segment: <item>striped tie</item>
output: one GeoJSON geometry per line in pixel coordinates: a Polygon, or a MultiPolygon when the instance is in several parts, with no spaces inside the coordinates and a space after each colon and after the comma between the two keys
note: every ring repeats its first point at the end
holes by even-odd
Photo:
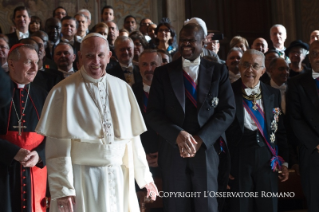
{"type": "Polygon", "coordinates": [[[184,83],[186,95],[196,108],[197,108],[197,98],[196,85],[193,79],[184,71],[183,72],[184,83]]]}

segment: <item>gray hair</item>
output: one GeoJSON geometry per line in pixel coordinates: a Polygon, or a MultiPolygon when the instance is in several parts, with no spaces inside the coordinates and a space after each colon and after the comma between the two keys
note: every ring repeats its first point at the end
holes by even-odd
{"type": "Polygon", "coordinates": [[[160,62],[159,66],[161,63],[162,65],[162,57],[160,53],[155,49],[145,49],[139,56],[139,58],[143,55],[145,54],[156,53],[158,57],[158,59],[160,62]]]}
{"type": "Polygon", "coordinates": [[[228,57],[231,52],[235,51],[240,52],[243,56],[243,52],[241,48],[237,47],[232,47],[234,48],[231,48],[227,54],[227,55],[226,59],[228,57]]]}
{"type": "Polygon", "coordinates": [[[269,69],[273,69],[275,66],[278,60],[281,60],[286,61],[284,62],[288,65],[287,61],[284,59],[280,57],[276,58],[273,58],[269,64],[269,69]]]}
{"type": "Polygon", "coordinates": [[[134,46],[133,40],[129,37],[123,36],[118,36],[114,43],[114,49],[116,49],[119,43],[126,41],[130,41],[130,43],[134,46]]]}
{"type": "Polygon", "coordinates": [[[265,58],[264,53],[261,52],[257,50],[253,49],[249,49],[243,53],[243,57],[242,58],[244,58],[244,56],[248,54],[251,55],[256,55],[261,57],[262,59],[262,66],[266,67],[265,66],[265,58]]]}
{"type": "Polygon", "coordinates": [[[87,21],[88,21],[88,17],[86,16],[82,13],[76,13],[78,14],[74,15],[74,18],[76,18],[76,16],[81,16],[85,18],[86,20],[87,21]]]}
{"type": "Polygon", "coordinates": [[[278,27],[282,27],[284,29],[286,36],[287,34],[287,32],[285,27],[281,24],[277,24],[273,25],[270,29],[270,34],[271,36],[271,32],[273,28],[278,27]]]}
{"type": "Polygon", "coordinates": [[[68,43],[64,42],[61,42],[57,44],[55,48],[54,53],[55,55],[55,50],[56,50],[58,46],[60,46],[64,45],[69,46],[73,54],[74,54],[74,50],[72,46],[68,43]]]}
{"type": "Polygon", "coordinates": [[[91,20],[91,14],[89,10],[85,9],[80,9],[82,10],[79,10],[77,14],[83,14],[87,19],[91,20]],[[89,15],[89,17],[85,16],[84,13],[85,12],[87,12],[89,15]]]}

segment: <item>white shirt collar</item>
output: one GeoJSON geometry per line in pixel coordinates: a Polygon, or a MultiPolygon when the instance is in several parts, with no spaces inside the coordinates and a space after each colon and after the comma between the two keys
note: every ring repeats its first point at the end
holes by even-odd
{"type": "Polygon", "coordinates": [[[270,82],[271,87],[273,87],[277,89],[286,89],[286,83],[284,83],[281,85],[280,86],[276,84],[273,80],[272,78],[270,82]]]}
{"type": "Polygon", "coordinates": [[[244,89],[247,96],[251,96],[250,95],[259,93],[260,87],[260,80],[257,85],[253,88],[248,88],[248,87],[244,89]]]}
{"type": "Polygon", "coordinates": [[[234,72],[229,71],[229,79],[232,84],[234,82],[241,78],[240,72],[239,72],[236,74],[232,73],[234,72]]]}
{"type": "Polygon", "coordinates": [[[29,36],[29,31],[28,31],[25,33],[21,32],[17,29],[16,28],[16,33],[17,35],[19,40],[26,38],[30,37],[29,36]]]}
{"type": "Polygon", "coordinates": [[[133,64],[131,63],[127,66],[119,62],[120,66],[123,68],[133,68],[133,64]]]}
{"type": "Polygon", "coordinates": [[[188,67],[199,66],[200,62],[200,55],[199,57],[194,60],[195,61],[190,61],[182,57],[182,60],[183,68],[188,67]]]}
{"type": "Polygon", "coordinates": [[[199,67],[200,61],[200,57],[197,58],[192,62],[182,57],[182,60],[183,70],[192,78],[196,85],[198,84],[199,67]]]}
{"type": "Polygon", "coordinates": [[[25,87],[25,84],[20,84],[16,83],[18,88],[20,89],[25,87]]]}
{"type": "Polygon", "coordinates": [[[147,85],[143,82],[143,88],[144,92],[149,93],[150,89],[151,86],[147,85]]]}
{"type": "Polygon", "coordinates": [[[315,79],[319,77],[319,73],[315,72],[312,68],[312,75],[313,79],[315,79]]]}

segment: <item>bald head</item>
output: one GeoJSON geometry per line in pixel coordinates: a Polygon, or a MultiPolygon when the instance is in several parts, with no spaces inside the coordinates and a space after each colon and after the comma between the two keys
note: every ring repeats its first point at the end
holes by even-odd
{"type": "Polygon", "coordinates": [[[313,41],[319,40],[319,30],[314,30],[310,35],[310,39],[309,44],[312,44],[313,41]]]}
{"type": "Polygon", "coordinates": [[[262,52],[262,53],[266,53],[268,50],[268,45],[267,41],[263,38],[258,38],[256,39],[255,39],[251,47],[251,48],[262,52]]]}

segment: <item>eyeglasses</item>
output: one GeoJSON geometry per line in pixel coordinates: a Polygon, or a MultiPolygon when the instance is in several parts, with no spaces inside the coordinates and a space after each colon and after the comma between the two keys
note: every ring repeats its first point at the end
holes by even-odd
{"type": "Polygon", "coordinates": [[[250,67],[254,70],[258,70],[263,67],[265,66],[260,66],[259,64],[255,63],[256,64],[251,64],[247,62],[243,62],[245,63],[240,63],[240,65],[246,69],[249,69],[250,67]]]}
{"type": "Polygon", "coordinates": [[[9,49],[9,47],[1,45],[0,44],[0,49],[9,49]]]}

